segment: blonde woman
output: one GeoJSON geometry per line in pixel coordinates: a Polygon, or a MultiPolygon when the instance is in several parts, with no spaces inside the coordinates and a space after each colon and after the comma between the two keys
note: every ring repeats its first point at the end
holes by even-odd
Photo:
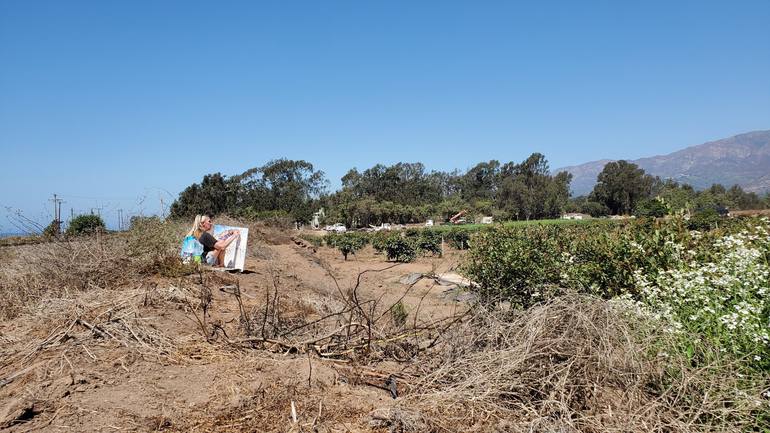
{"type": "Polygon", "coordinates": [[[229,244],[240,236],[239,230],[231,230],[225,233],[221,240],[217,240],[211,232],[213,225],[213,221],[211,217],[207,215],[196,215],[192,229],[188,235],[193,236],[203,245],[203,253],[202,255],[204,262],[212,266],[223,266],[225,251],[229,244]]]}

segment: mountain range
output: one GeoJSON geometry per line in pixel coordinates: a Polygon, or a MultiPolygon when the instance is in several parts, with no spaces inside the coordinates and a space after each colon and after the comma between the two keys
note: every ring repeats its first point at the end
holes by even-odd
{"type": "MultiPolygon", "coordinates": [[[[669,154],[638,159],[629,161],[635,163],[648,174],[689,184],[698,189],[705,189],[716,183],[729,187],[738,184],[746,191],[760,193],[770,192],[770,130],[750,132],[723,139],[689,147],[669,154]]],[[[596,178],[606,164],[614,160],[605,159],[557,169],[553,172],[567,171],[573,175],[571,187],[574,196],[584,195],[591,192],[596,182],[596,178]]]]}

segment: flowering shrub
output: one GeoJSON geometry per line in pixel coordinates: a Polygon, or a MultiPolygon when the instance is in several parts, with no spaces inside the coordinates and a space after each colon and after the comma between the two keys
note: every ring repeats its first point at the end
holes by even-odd
{"type": "MultiPolygon", "coordinates": [[[[664,319],[672,330],[686,330],[688,334],[695,334],[722,351],[746,359],[750,365],[760,370],[770,370],[770,266],[767,261],[770,254],[770,235],[767,222],[765,218],[756,227],[717,239],[713,246],[713,258],[705,262],[699,260],[694,252],[685,252],[680,266],[660,273],[653,277],[638,271],[635,276],[640,293],[639,303],[642,310],[653,316],[664,319]]],[[[686,351],[693,356],[699,356],[698,341],[686,341],[686,351]]]]}
{"type": "Polygon", "coordinates": [[[566,290],[589,294],[607,299],[624,298],[649,314],[664,320],[665,327],[687,331],[681,335],[699,335],[698,339],[682,339],[691,358],[704,355],[699,346],[719,347],[722,353],[748,357],[753,367],[770,370],[770,248],[769,221],[765,219],[726,220],[716,229],[705,232],[691,231],[683,220],[637,222],[612,226],[499,228],[475,234],[465,265],[466,274],[480,286],[475,289],[483,300],[509,300],[514,305],[525,308],[558,295],[566,290]]]}
{"type": "Polygon", "coordinates": [[[482,301],[508,300],[516,307],[526,308],[550,300],[566,291],[575,291],[601,297],[624,308],[635,333],[647,341],[650,360],[661,366],[659,387],[654,389],[663,401],[668,398],[697,412],[691,422],[716,422],[717,418],[704,409],[710,407],[721,413],[718,418],[726,428],[706,431],[770,431],[765,429],[731,427],[741,425],[770,426],[770,254],[770,220],[752,219],[722,219],[718,227],[702,232],[689,230],[688,223],[680,219],[636,222],[609,226],[497,228],[474,235],[464,266],[467,277],[480,284],[474,288],[482,301]]]}

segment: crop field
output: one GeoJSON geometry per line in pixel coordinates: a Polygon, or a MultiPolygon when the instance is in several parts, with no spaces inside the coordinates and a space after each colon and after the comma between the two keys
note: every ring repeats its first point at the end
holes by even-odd
{"type": "Polygon", "coordinates": [[[689,432],[768,431],[770,414],[770,225],[766,216],[716,220],[565,220],[407,229],[399,232],[329,234],[321,237],[247,221],[220,219],[225,224],[250,227],[246,273],[229,273],[179,262],[178,248],[187,225],[170,221],[140,221],[126,233],[76,237],[0,247],[0,297],[0,428],[5,431],[328,432],[689,432]]]}

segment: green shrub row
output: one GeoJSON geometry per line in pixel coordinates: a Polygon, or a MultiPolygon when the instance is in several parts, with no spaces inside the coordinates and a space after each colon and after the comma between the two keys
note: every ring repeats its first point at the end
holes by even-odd
{"type": "Polygon", "coordinates": [[[322,239],[326,246],[338,249],[346,260],[349,254],[354,254],[369,243],[379,253],[384,254],[388,260],[403,262],[411,262],[421,255],[442,256],[442,238],[448,236],[436,230],[424,229],[410,229],[405,231],[384,231],[367,233],[363,232],[331,233],[322,238],[315,239],[322,239]]]}
{"type": "Polygon", "coordinates": [[[766,319],[770,316],[770,221],[766,218],[717,219],[711,230],[701,231],[690,230],[693,222],[680,219],[658,220],[647,219],[606,226],[533,226],[517,228],[496,228],[473,235],[463,268],[468,277],[479,284],[476,290],[482,300],[489,302],[510,301],[514,306],[525,308],[546,301],[566,291],[583,293],[617,301],[628,306],[631,311],[661,321],[663,326],[682,337],[682,344],[676,348],[697,366],[717,361],[708,353],[721,354],[754,371],[767,371],[770,367],[770,328],[766,319]],[[718,352],[708,352],[707,347],[716,347],[718,352]]]}
{"type": "Polygon", "coordinates": [[[495,227],[472,234],[470,242],[471,247],[463,269],[471,279],[479,283],[479,293],[485,300],[503,299],[525,308],[565,289],[598,296],[607,299],[626,293],[637,295],[635,274],[640,272],[653,278],[659,273],[673,268],[680,262],[684,251],[700,260],[706,260],[713,255],[713,242],[725,234],[736,232],[753,223],[739,219],[725,219],[717,229],[701,232],[691,231],[688,221],[677,218],[668,220],[638,219],[615,224],[589,225],[533,225],[517,227],[495,227]]]}

